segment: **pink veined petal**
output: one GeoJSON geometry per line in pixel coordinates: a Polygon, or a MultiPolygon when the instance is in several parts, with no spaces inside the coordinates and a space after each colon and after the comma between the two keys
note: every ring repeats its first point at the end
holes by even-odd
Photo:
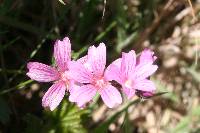
{"type": "Polygon", "coordinates": [[[78,85],[74,83],[70,85],[69,90],[70,96],[69,97],[69,101],[74,102],[76,102],[77,96],[78,93],[77,93],[81,88],[82,85],[78,85]]]}
{"type": "Polygon", "coordinates": [[[91,72],[93,72],[91,65],[88,61],[88,56],[87,55],[83,57],[82,57],[76,61],[84,65],[84,67],[90,71],[91,72]]]}
{"type": "Polygon", "coordinates": [[[73,81],[75,80],[68,80],[70,81],[69,84],[68,88],[67,88],[69,92],[70,92],[77,89],[78,88],[80,88],[80,86],[84,85],[78,82],[73,81]]]}
{"type": "Polygon", "coordinates": [[[120,68],[114,64],[111,64],[106,68],[104,76],[107,81],[111,81],[114,80],[120,84],[121,84],[124,79],[123,78],[120,71],[120,68]]]}
{"type": "Polygon", "coordinates": [[[112,108],[116,106],[117,105],[122,103],[122,98],[120,93],[115,87],[111,85],[107,85],[106,87],[102,89],[99,93],[100,93],[101,97],[106,105],[110,108],[112,108]]]}
{"type": "Polygon", "coordinates": [[[153,64],[153,63],[157,58],[158,57],[154,56],[154,52],[149,49],[144,49],[146,50],[143,50],[140,56],[137,64],[144,63],[149,63],[153,64]]]}
{"type": "Polygon", "coordinates": [[[77,88],[70,92],[69,100],[72,102],[76,102],[77,103],[79,107],[83,107],[87,102],[91,101],[94,96],[95,96],[97,91],[95,87],[94,89],[94,86],[90,85],[84,85],[79,88],[77,88]]]}
{"type": "Polygon", "coordinates": [[[41,82],[48,82],[52,81],[57,80],[59,79],[59,75],[58,71],[54,68],[50,66],[37,62],[29,62],[27,65],[27,67],[29,70],[27,74],[25,74],[31,78],[31,79],[41,82]]]}
{"type": "Polygon", "coordinates": [[[136,63],[136,55],[134,50],[132,50],[128,53],[122,53],[121,69],[122,74],[123,72],[124,77],[128,77],[131,73],[132,74],[133,71],[135,67],[136,63]]]}
{"type": "Polygon", "coordinates": [[[132,98],[135,94],[135,90],[132,88],[123,87],[123,91],[127,96],[128,99],[132,98]]]}
{"type": "Polygon", "coordinates": [[[110,64],[111,65],[116,65],[119,69],[121,66],[122,58],[119,58],[117,59],[110,64]]]}
{"type": "Polygon", "coordinates": [[[68,69],[68,63],[71,59],[71,45],[70,41],[68,37],[65,37],[62,41],[58,40],[55,42],[54,49],[54,55],[56,63],[58,67],[61,71],[64,71],[68,69]]]}
{"type": "Polygon", "coordinates": [[[62,100],[65,94],[66,88],[64,82],[58,82],[54,84],[48,89],[48,90],[45,94],[42,99],[42,106],[45,107],[49,107],[52,112],[59,104],[62,100]]]}
{"type": "Polygon", "coordinates": [[[84,56],[78,59],[77,62],[79,62],[83,64],[87,62],[88,58],[87,54],[86,56],[84,56]]]}
{"type": "Polygon", "coordinates": [[[150,63],[146,63],[148,64],[141,64],[137,65],[135,69],[133,74],[129,76],[133,79],[131,80],[140,80],[145,79],[152,75],[158,68],[158,66],[157,65],[153,65],[150,63]]]}
{"type": "Polygon", "coordinates": [[[106,62],[106,47],[104,43],[100,43],[98,47],[96,48],[95,46],[91,46],[88,50],[88,62],[90,65],[94,74],[97,76],[101,76],[103,73],[105,68],[106,62]]]}
{"type": "Polygon", "coordinates": [[[133,88],[139,90],[147,92],[152,92],[156,90],[156,88],[153,82],[149,80],[145,79],[144,80],[138,81],[135,82],[133,88]]]}
{"type": "Polygon", "coordinates": [[[93,81],[93,77],[90,71],[84,67],[84,65],[79,62],[73,61],[71,61],[69,65],[69,75],[68,73],[69,78],[81,83],[89,83],[93,81]]]}

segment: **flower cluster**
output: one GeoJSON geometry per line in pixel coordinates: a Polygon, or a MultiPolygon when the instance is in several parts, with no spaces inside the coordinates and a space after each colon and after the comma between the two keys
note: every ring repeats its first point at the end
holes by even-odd
{"type": "Polygon", "coordinates": [[[153,52],[147,49],[144,50],[139,57],[136,57],[135,51],[132,50],[127,53],[122,52],[122,57],[118,59],[113,62],[106,68],[106,47],[104,43],[100,43],[98,47],[93,46],[89,47],[87,55],[75,61],[71,59],[71,44],[69,38],[65,37],[62,41],[60,40],[56,41],[54,47],[54,55],[56,66],[52,67],[41,63],[35,62],[29,62],[27,65],[28,70],[27,75],[32,79],[41,82],[53,82],[53,84],[48,90],[45,94],[42,99],[42,103],[43,107],[49,107],[51,111],[57,107],[63,98],[66,92],[69,92],[69,100],[76,103],[80,107],[84,107],[86,103],[90,102],[98,92],[106,105],[110,108],[112,108],[122,103],[122,97],[119,91],[116,87],[111,84],[111,81],[115,81],[121,85],[122,91],[126,94],[129,99],[133,97],[138,91],[142,92],[144,94],[151,95],[156,90],[155,86],[153,82],[149,80],[149,76],[153,74],[157,70],[158,66],[153,64],[156,58],[153,52]]]}

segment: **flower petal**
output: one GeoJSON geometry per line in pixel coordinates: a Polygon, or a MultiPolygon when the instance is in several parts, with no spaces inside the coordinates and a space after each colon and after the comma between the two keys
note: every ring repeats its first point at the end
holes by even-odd
{"type": "Polygon", "coordinates": [[[68,63],[71,59],[71,45],[70,41],[68,37],[65,37],[62,41],[58,40],[56,42],[54,46],[54,55],[56,63],[58,67],[61,71],[64,71],[68,69],[68,63]]]}
{"type": "Polygon", "coordinates": [[[149,49],[144,49],[146,50],[142,51],[141,56],[140,54],[139,60],[137,64],[145,63],[149,63],[153,64],[154,60],[155,61],[157,57],[155,55],[154,57],[154,52],[149,49]]]}
{"type": "Polygon", "coordinates": [[[89,83],[93,81],[93,77],[91,73],[88,69],[86,69],[82,63],[74,61],[71,61],[69,64],[69,72],[68,74],[69,78],[70,78],[78,82],[83,83],[89,83]]]}
{"type": "Polygon", "coordinates": [[[91,46],[88,50],[88,62],[91,66],[94,74],[98,76],[101,76],[103,74],[106,63],[106,47],[104,43],[100,43],[98,47],[96,48],[95,46],[91,46]]]}
{"type": "Polygon", "coordinates": [[[107,85],[106,87],[102,89],[99,93],[100,93],[101,97],[106,105],[110,108],[112,108],[116,106],[117,105],[122,103],[122,98],[120,93],[115,87],[111,85],[107,85]]]}
{"type": "Polygon", "coordinates": [[[135,89],[147,92],[151,92],[156,90],[156,88],[153,82],[149,80],[145,79],[144,80],[138,81],[137,80],[134,84],[134,89],[135,89]]]}
{"type": "Polygon", "coordinates": [[[136,63],[136,55],[134,50],[132,50],[128,53],[122,53],[121,69],[121,71],[125,77],[128,77],[133,71],[135,67],[136,63]]]}
{"type": "Polygon", "coordinates": [[[95,86],[89,85],[84,85],[78,88],[78,87],[75,88],[71,91],[70,92],[69,100],[72,102],[76,102],[77,103],[79,107],[83,107],[87,102],[91,101],[94,96],[95,96],[97,91],[96,90],[94,87],[95,86]]]}
{"type": "Polygon", "coordinates": [[[145,79],[152,75],[158,68],[158,66],[157,65],[153,65],[150,63],[146,63],[148,64],[140,64],[136,66],[134,73],[130,76],[132,79],[133,80],[140,80],[145,79]]]}
{"type": "Polygon", "coordinates": [[[132,88],[123,87],[123,92],[127,95],[128,99],[132,98],[135,94],[135,90],[132,88]]]}
{"type": "Polygon", "coordinates": [[[42,106],[45,107],[49,107],[52,112],[59,104],[62,100],[65,94],[66,88],[64,82],[58,82],[54,84],[48,89],[48,90],[43,97],[42,102],[42,106]]]}
{"type": "Polygon", "coordinates": [[[106,80],[109,81],[115,80],[116,81],[120,84],[121,84],[123,80],[122,77],[120,70],[121,69],[117,66],[113,64],[111,64],[106,68],[105,73],[104,75],[106,80]]]}
{"type": "Polygon", "coordinates": [[[87,62],[88,58],[88,56],[86,55],[82,57],[77,60],[77,62],[79,62],[83,64],[87,62]]]}
{"type": "Polygon", "coordinates": [[[90,71],[91,73],[93,71],[91,65],[88,61],[88,56],[87,55],[83,57],[82,57],[77,60],[77,62],[79,62],[84,65],[84,67],[90,71]]]}
{"type": "Polygon", "coordinates": [[[59,79],[59,75],[58,71],[54,68],[50,66],[37,62],[29,62],[27,65],[27,67],[29,70],[27,74],[25,74],[31,78],[31,79],[41,82],[48,82],[52,81],[57,80],[59,79]]]}

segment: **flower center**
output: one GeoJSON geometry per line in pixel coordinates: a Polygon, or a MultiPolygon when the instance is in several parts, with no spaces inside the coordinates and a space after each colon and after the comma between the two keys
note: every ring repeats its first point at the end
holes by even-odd
{"type": "Polygon", "coordinates": [[[98,79],[100,80],[96,80],[95,85],[96,86],[99,88],[104,88],[105,85],[106,87],[106,83],[104,79],[98,79]]]}
{"type": "Polygon", "coordinates": [[[133,82],[132,84],[132,80],[129,79],[125,81],[125,87],[130,88],[132,88],[133,82]]]}
{"type": "Polygon", "coordinates": [[[69,84],[68,73],[67,71],[60,73],[60,79],[65,82],[66,87],[68,88],[69,84]]]}

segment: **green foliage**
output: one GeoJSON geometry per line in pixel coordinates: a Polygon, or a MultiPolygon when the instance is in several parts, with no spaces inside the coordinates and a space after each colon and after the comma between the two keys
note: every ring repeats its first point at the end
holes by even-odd
{"type": "Polygon", "coordinates": [[[174,127],[176,128],[171,129],[171,132],[176,133],[187,133],[195,131],[195,129],[194,129],[189,126],[192,121],[194,122],[195,121],[199,123],[200,121],[200,106],[196,106],[198,107],[193,107],[193,108],[189,110],[188,114],[181,119],[179,123],[174,127]]]}
{"type": "Polygon", "coordinates": [[[168,99],[169,99],[175,103],[178,103],[179,101],[179,100],[177,96],[174,92],[169,92],[167,88],[166,89],[166,85],[165,85],[161,82],[157,80],[153,79],[151,80],[153,80],[155,84],[157,89],[159,90],[157,91],[163,92],[167,92],[167,94],[163,96],[166,97],[168,99]]]}
{"type": "Polygon", "coordinates": [[[98,126],[98,127],[94,129],[94,133],[103,133],[108,131],[108,128],[110,124],[114,122],[117,118],[127,110],[131,105],[139,103],[141,100],[139,99],[137,100],[135,100],[128,103],[121,108],[121,109],[111,116],[104,122],[99,125],[98,126]]]}
{"type": "Polygon", "coordinates": [[[26,121],[27,125],[26,129],[26,133],[37,133],[35,132],[42,133],[84,133],[88,131],[84,128],[82,121],[83,123],[84,119],[86,119],[89,112],[88,110],[79,108],[74,104],[67,102],[69,101],[65,99],[59,107],[52,112],[50,111],[44,111],[44,116],[43,118],[39,118],[35,116],[29,114],[23,119],[26,121]]]}
{"type": "MultiPolygon", "coordinates": [[[[105,122],[104,122],[99,125],[98,126],[98,127],[94,129],[93,133],[104,133],[108,131],[108,127],[109,127],[111,123],[115,122],[118,117],[119,119],[119,115],[120,117],[123,113],[127,113],[127,111],[130,106],[140,103],[142,101],[141,99],[137,99],[137,100],[126,102],[128,103],[124,103],[126,104],[124,105],[116,112],[111,116],[107,118],[105,122]]],[[[165,94],[165,92],[160,92],[162,93],[158,93],[153,96],[154,97],[159,96],[165,94]]],[[[125,117],[125,118],[126,119],[128,116],[125,117]]],[[[125,114],[127,115],[129,114],[125,114]]]]}

